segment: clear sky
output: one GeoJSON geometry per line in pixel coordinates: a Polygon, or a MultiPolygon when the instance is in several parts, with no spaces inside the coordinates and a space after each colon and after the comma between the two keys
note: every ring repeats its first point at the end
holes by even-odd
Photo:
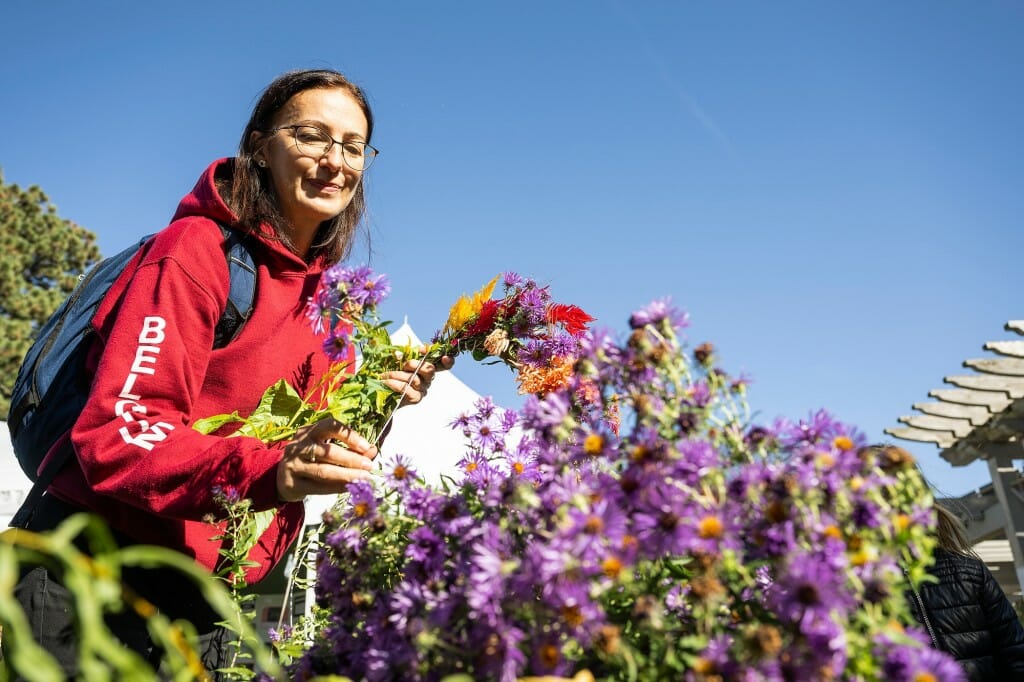
{"type": "MultiPolygon", "coordinates": [[[[750,399],[762,422],[781,414],[796,419],[824,406],[874,440],[970,357],[984,357],[983,342],[1014,337],[1002,325],[1024,316],[1020,283],[1024,206],[1024,5],[1020,2],[628,2],[624,0],[492,2],[14,2],[5,4],[0,25],[0,165],[6,181],[43,187],[64,216],[94,231],[108,254],[163,226],[209,161],[232,153],[259,90],[284,69],[336,67],[367,88],[378,121],[374,142],[383,152],[367,177],[374,268],[391,276],[394,290],[384,312],[429,338],[456,297],[510,268],[549,283],[556,299],[581,305],[605,326],[624,331],[630,311],[664,295],[691,313],[690,341],[715,343],[725,370],[752,376],[750,399]]],[[[952,469],[933,445],[912,445],[930,479],[947,494],[964,493],[989,481],[984,465],[952,469]]],[[[507,369],[477,366],[467,359],[455,368],[461,379],[506,405],[520,404],[507,369]]]]}

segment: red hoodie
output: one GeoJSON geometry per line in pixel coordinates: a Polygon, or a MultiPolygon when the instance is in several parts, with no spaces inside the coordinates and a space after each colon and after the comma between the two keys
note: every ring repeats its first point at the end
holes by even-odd
{"type": "Polygon", "coordinates": [[[92,321],[98,333],[91,369],[96,373],[88,401],[71,434],[79,466],[68,465],[50,488],[59,497],[98,513],[113,527],[139,542],[167,546],[191,556],[210,570],[218,563],[220,543],[210,539],[220,531],[202,519],[206,514],[224,515],[213,496],[214,487],[234,487],[242,497],[252,498],[254,510],[279,509],[273,521],[249,556],[260,565],[248,571],[251,583],[263,578],[284,554],[302,526],[303,504],[279,502],[275,480],[282,444],[268,447],[255,438],[200,434],[191,427],[196,419],[236,411],[245,416],[255,408],[264,390],[282,378],[306,396],[329,364],[304,314],[306,301],[315,292],[324,262],[308,264],[274,239],[253,238],[257,280],[253,312],[236,338],[223,349],[212,350],[214,331],[228,297],[229,281],[222,236],[215,220],[228,225],[237,220],[215,189],[214,176],[230,174],[230,161],[222,159],[211,165],[180,204],[170,225],[154,237],[111,289],[92,321]]]}

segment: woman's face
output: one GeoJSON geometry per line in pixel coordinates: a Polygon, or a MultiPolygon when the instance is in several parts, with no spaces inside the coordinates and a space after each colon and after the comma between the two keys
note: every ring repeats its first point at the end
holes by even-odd
{"type": "MultiPolygon", "coordinates": [[[[333,218],[343,212],[353,198],[362,174],[345,164],[341,145],[333,144],[327,154],[302,153],[296,145],[296,135],[302,133],[294,129],[284,128],[271,132],[254,132],[254,157],[269,173],[282,215],[285,219],[295,245],[302,250],[308,247],[322,222],[333,218]]],[[[295,95],[277,112],[272,127],[304,125],[318,128],[338,142],[367,142],[367,120],[358,102],[346,89],[331,88],[306,90],[295,95]]]]}

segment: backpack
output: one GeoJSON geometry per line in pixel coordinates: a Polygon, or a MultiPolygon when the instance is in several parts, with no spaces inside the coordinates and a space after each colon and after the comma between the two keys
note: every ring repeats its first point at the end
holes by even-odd
{"type": "MultiPolygon", "coordinates": [[[[20,526],[19,520],[27,520],[39,499],[72,453],[72,448],[64,448],[50,459],[40,473],[39,468],[53,446],[73,425],[84,407],[90,388],[84,365],[92,332],[91,323],[100,302],[131,260],[153,235],[148,235],[132,246],[100,262],[81,278],[77,286],[41,328],[37,337],[24,358],[13,388],[8,423],[14,452],[24,473],[35,483],[11,525],[20,526]]],[[[244,235],[219,224],[223,236],[230,281],[229,298],[215,331],[214,348],[222,348],[235,338],[252,311],[256,281],[255,265],[244,235]]]]}

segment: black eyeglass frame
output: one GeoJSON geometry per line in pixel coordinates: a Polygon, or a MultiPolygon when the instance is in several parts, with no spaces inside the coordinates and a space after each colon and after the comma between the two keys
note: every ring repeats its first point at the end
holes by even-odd
{"type": "Polygon", "coordinates": [[[342,159],[348,167],[358,172],[366,171],[372,164],[381,151],[369,143],[357,140],[341,141],[334,138],[318,126],[310,124],[294,124],[277,127],[267,131],[268,135],[284,130],[293,130],[293,142],[300,154],[307,155],[299,146],[298,138],[294,133],[298,128],[312,128],[318,131],[331,141],[321,155],[314,158],[323,158],[329,154],[334,145],[338,145],[342,150],[342,159]],[[345,144],[361,144],[364,149],[363,159],[369,159],[362,168],[356,168],[349,160],[345,148],[345,144]],[[370,150],[371,154],[366,154],[366,150],[370,150]]]}

